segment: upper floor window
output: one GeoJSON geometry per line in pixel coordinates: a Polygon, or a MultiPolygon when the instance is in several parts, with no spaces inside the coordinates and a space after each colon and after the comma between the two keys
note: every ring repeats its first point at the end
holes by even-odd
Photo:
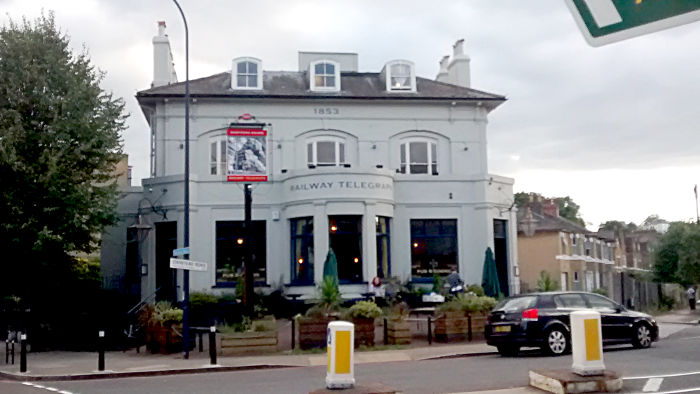
{"type": "Polygon", "coordinates": [[[310,64],[311,73],[310,78],[310,86],[312,91],[340,91],[340,68],[338,64],[334,62],[326,60],[320,60],[310,64]]]}
{"type": "Polygon", "coordinates": [[[209,150],[210,164],[209,166],[210,170],[210,175],[224,175],[226,172],[226,139],[223,137],[219,138],[213,139],[210,140],[209,150]]]}
{"type": "Polygon", "coordinates": [[[387,74],[386,79],[387,87],[387,91],[416,91],[416,81],[413,63],[406,61],[396,61],[388,63],[387,67],[387,74]]]}
{"type": "Polygon", "coordinates": [[[339,166],[345,164],[345,143],[338,139],[318,139],[307,142],[307,164],[310,166],[339,166]]]}
{"type": "Polygon", "coordinates": [[[425,174],[438,175],[437,158],[437,143],[429,141],[411,141],[400,144],[400,154],[401,166],[399,172],[410,174],[425,174]]]}
{"type": "Polygon", "coordinates": [[[238,58],[233,60],[233,64],[232,89],[262,89],[262,64],[259,59],[251,58],[238,58]]]}

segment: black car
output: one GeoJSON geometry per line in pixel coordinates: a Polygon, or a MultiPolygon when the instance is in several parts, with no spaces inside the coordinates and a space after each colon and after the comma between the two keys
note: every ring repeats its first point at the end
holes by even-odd
{"type": "Polygon", "coordinates": [[[516,356],[521,347],[539,347],[549,355],[562,355],[570,350],[570,315],[574,310],[591,309],[600,313],[603,345],[625,343],[630,343],[638,348],[647,348],[658,339],[658,327],[655,321],[650,315],[629,310],[602,295],[584,292],[546,292],[523,294],[507,298],[501,301],[489,314],[485,330],[487,344],[497,347],[499,354],[506,356],[516,356]]]}

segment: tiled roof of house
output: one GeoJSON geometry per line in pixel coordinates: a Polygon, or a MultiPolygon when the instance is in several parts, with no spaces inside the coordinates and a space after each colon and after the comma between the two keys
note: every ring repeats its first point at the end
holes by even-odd
{"type": "Polygon", "coordinates": [[[522,225],[527,219],[527,215],[530,213],[534,224],[535,232],[551,232],[566,231],[574,233],[578,233],[591,234],[591,232],[584,227],[560,216],[555,216],[557,217],[542,214],[526,209],[522,209],[518,211],[518,231],[523,232],[522,225]]]}
{"type": "MultiPolygon", "coordinates": [[[[418,77],[416,79],[417,92],[388,92],[380,73],[341,72],[341,90],[337,92],[310,92],[308,72],[264,71],[263,76],[263,90],[232,90],[231,85],[231,72],[224,72],[200,79],[190,80],[190,96],[195,97],[265,98],[312,98],[398,100],[459,100],[480,101],[491,110],[506,100],[504,96],[418,77]]],[[[138,92],[136,98],[159,97],[182,97],[186,91],[184,81],[172,84],[156,87],[138,92]]]]}

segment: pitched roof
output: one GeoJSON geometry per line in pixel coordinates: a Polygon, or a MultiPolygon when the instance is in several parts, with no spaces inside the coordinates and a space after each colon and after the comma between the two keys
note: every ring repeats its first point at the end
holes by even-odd
{"type": "MultiPolygon", "coordinates": [[[[591,232],[584,227],[560,216],[555,217],[538,213],[530,210],[535,228],[535,232],[539,232],[566,231],[576,233],[590,234],[591,232]]],[[[528,213],[528,209],[518,210],[518,230],[521,231],[522,222],[525,220],[528,213]]]]}
{"type": "MultiPolygon", "coordinates": [[[[231,85],[231,72],[225,72],[190,81],[190,96],[195,97],[265,98],[301,98],[306,99],[313,98],[395,100],[459,100],[482,101],[484,105],[492,109],[506,100],[504,96],[418,77],[416,78],[417,92],[386,92],[386,85],[378,73],[341,72],[341,92],[313,92],[309,90],[308,72],[264,71],[263,76],[263,90],[232,90],[231,85]]],[[[185,82],[156,87],[138,92],[136,98],[159,97],[183,97],[185,92],[185,82]]]]}

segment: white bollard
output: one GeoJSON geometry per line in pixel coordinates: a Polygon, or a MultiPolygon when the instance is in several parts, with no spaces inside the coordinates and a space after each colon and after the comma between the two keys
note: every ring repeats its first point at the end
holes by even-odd
{"type": "Polygon", "coordinates": [[[602,375],[605,371],[605,366],[603,360],[601,323],[600,313],[590,310],[572,312],[570,317],[571,327],[572,355],[573,357],[572,372],[583,376],[602,375]]]}
{"type": "Polygon", "coordinates": [[[342,389],[354,387],[355,382],[354,375],[354,324],[343,321],[336,321],[328,324],[327,333],[327,346],[328,362],[326,380],[326,388],[331,389],[342,389]]]}

